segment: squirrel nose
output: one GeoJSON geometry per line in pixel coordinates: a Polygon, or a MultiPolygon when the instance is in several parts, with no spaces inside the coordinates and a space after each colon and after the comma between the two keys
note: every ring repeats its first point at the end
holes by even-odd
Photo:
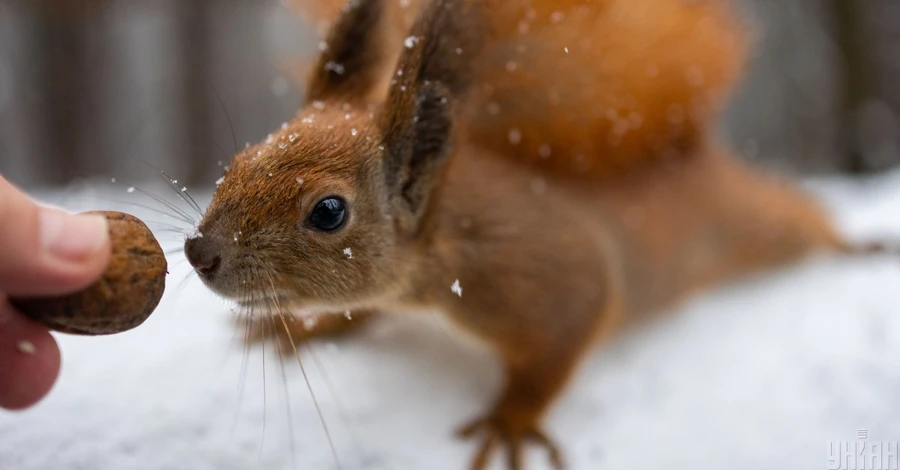
{"type": "Polygon", "coordinates": [[[221,261],[220,251],[216,243],[210,239],[199,236],[186,239],[184,249],[186,257],[190,263],[201,276],[210,279],[214,276],[220,265],[221,261]]]}

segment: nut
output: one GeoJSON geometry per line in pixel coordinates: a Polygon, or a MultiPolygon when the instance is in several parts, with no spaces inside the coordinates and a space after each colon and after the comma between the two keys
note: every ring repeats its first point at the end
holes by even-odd
{"type": "Polygon", "coordinates": [[[112,250],[108,267],[100,279],[82,291],[63,296],[47,297],[10,298],[10,303],[23,314],[55,331],[81,335],[107,335],[119,333],[132,329],[142,324],[156,308],[164,293],[167,270],[167,262],[162,249],[150,230],[141,220],[129,214],[109,211],[96,211],[87,213],[104,215],[108,219],[112,250]]]}

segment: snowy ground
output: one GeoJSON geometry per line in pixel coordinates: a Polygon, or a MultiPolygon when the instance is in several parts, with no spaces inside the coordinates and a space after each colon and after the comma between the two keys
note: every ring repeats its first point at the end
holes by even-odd
{"type": "MultiPolygon", "coordinates": [[[[829,465],[829,443],[859,440],[858,430],[866,429],[866,442],[900,441],[900,258],[862,260],[821,260],[708,294],[650,328],[610,343],[596,353],[548,419],[548,428],[563,444],[572,469],[808,469],[873,467],[829,465]]],[[[286,361],[283,376],[273,351],[253,350],[241,375],[243,353],[228,306],[208,293],[195,278],[179,287],[189,268],[176,256],[165,300],[146,324],[131,332],[106,338],[59,337],[64,355],[64,370],[51,396],[36,408],[17,414],[0,412],[0,470],[167,470],[324,469],[337,468],[297,362],[286,361]]],[[[485,406],[498,384],[495,364],[486,352],[454,338],[433,322],[398,319],[374,326],[354,339],[319,345],[303,353],[304,363],[344,469],[464,469],[473,445],[452,439],[451,430],[485,406]]],[[[843,228],[858,237],[894,234],[900,240],[900,172],[859,183],[832,180],[811,185],[834,210],[843,228]]],[[[151,220],[162,220],[150,212],[109,202],[108,198],[139,201],[120,186],[111,193],[92,184],[62,193],[44,193],[44,199],[75,210],[121,208],[151,220]]],[[[543,456],[534,451],[529,469],[547,468],[543,456]]],[[[159,233],[168,248],[178,241],[159,233]]]]}

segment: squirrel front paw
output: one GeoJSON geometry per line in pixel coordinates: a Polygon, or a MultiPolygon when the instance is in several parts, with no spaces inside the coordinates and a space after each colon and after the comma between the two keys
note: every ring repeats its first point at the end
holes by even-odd
{"type": "Polygon", "coordinates": [[[552,467],[557,470],[561,470],[565,467],[561,452],[558,447],[539,426],[537,418],[530,414],[512,413],[505,411],[501,405],[492,412],[461,427],[457,432],[457,436],[464,439],[468,439],[480,435],[481,441],[470,468],[474,470],[483,470],[498,447],[505,448],[507,459],[507,470],[524,470],[522,455],[524,447],[527,443],[533,443],[543,447],[547,450],[552,467]]]}

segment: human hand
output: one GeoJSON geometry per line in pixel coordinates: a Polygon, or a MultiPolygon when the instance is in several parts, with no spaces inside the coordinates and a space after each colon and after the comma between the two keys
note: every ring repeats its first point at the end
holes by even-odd
{"type": "Polygon", "coordinates": [[[61,210],[37,204],[0,176],[0,408],[21,409],[34,405],[50,391],[58,376],[60,365],[60,352],[55,340],[48,329],[22,316],[12,308],[6,296],[43,295],[64,295],[84,288],[99,279],[109,261],[111,250],[106,219],[101,216],[71,215],[61,210]]]}

